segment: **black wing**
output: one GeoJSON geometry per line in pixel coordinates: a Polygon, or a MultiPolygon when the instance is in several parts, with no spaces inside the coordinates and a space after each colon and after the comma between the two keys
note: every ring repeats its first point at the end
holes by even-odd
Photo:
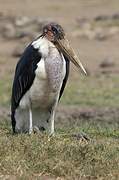
{"type": "Polygon", "coordinates": [[[35,77],[35,71],[37,67],[37,63],[39,62],[41,58],[41,54],[38,51],[38,49],[36,49],[30,44],[26,49],[23,54],[16,67],[16,69],[14,79],[12,90],[11,107],[11,117],[12,121],[13,131],[15,131],[15,120],[14,116],[16,108],[18,107],[21,99],[27,91],[28,91],[32,84],[35,77]]]}
{"type": "Polygon", "coordinates": [[[60,92],[59,99],[59,101],[63,93],[68,79],[70,67],[70,60],[63,54],[66,64],[66,72],[62,85],[60,92]]]}

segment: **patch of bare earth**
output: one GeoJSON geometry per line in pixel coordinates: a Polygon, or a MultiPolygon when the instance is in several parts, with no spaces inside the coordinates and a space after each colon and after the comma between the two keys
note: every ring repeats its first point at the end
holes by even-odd
{"type": "MultiPolygon", "coordinates": [[[[63,125],[67,125],[72,126],[74,124],[80,125],[81,122],[102,123],[114,124],[118,124],[119,126],[119,108],[115,108],[105,107],[101,108],[87,107],[83,108],[76,106],[62,106],[64,105],[58,107],[60,108],[57,109],[56,118],[56,124],[59,127],[63,125]]],[[[10,119],[10,111],[4,107],[0,107],[0,118],[1,120],[6,119],[9,121],[10,119]]]]}
{"type": "Polygon", "coordinates": [[[58,127],[62,126],[63,125],[66,127],[74,127],[79,126],[79,128],[81,124],[86,122],[90,124],[94,123],[95,124],[101,123],[102,124],[108,124],[113,125],[117,124],[119,127],[119,109],[117,108],[111,108],[107,107],[103,108],[88,108],[90,107],[84,108],[80,108],[76,106],[63,106],[59,107],[56,117],[56,123],[58,127]]]}

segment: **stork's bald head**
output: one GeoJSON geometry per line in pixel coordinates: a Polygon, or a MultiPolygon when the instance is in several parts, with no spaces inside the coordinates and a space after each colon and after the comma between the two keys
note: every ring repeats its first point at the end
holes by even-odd
{"type": "Polygon", "coordinates": [[[43,28],[43,37],[45,36],[48,40],[55,44],[55,45],[59,51],[60,52],[62,52],[74,65],[80,69],[86,74],[87,74],[85,69],[84,68],[82,64],[71,47],[68,40],[66,39],[65,34],[63,29],[59,24],[55,23],[50,23],[46,25],[43,28]]]}
{"type": "Polygon", "coordinates": [[[64,39],[65,34],[63,29],[59,24],[55,23],[50,23],[46,25],[43,27],[43,35],[49,40],[53,42],[56,42],[54,41],[58,40],[64,39]]]}

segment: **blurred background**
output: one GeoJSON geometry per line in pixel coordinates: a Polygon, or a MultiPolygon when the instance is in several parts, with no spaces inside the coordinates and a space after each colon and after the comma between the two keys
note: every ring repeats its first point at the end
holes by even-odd
{"type": "Polygon", "coordinates": [[[119,122],[119,49],[119,0],[59,0],[43,0],[45,1],[37,0],[0,0],[0,119],[10,119],[9,115],[10,104],[11,88],[15,67],[26,45],[39,35],[44,24],[48,22],[53,21],[60,23],[63,27],[71,43],[89,74],[89,76],[85,77],[76,70],[72,65],[68,84],[59,106],[57,116],[56,115],[57,122],[56,127],[60,127],[62,123],[65,127],[79,125],[82,122],[98,122],[102,124],[106,123],[114,125],[118,128],[119,122]]]}

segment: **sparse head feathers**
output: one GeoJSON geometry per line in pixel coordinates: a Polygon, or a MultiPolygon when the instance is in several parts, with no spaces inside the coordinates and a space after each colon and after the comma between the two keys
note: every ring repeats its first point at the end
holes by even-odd
{"type": "Polygon", "coordinates": [[[56,41],[54,40],[58,39],[56,40],[60,39],[60,40],[64,38],[65,34],[63,29],[62,26],[54,22],[52,22],[48,24],[43,27],[43,35],[47,37],[52,41],[56,41]]]}

